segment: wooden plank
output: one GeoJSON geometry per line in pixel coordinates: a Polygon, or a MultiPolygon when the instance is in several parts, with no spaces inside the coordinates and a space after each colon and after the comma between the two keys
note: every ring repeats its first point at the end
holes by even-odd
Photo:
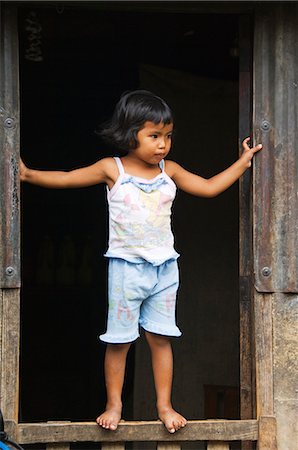
{"type": "MultiPolygon", "coordinates": [[[[0,363],[1,376],[0,379],[0,403],[4,419],[8,421],[18,422],[19,387],[19,351],[20,333],[19,329],[20,317],[20,306],[19,289],[6,289],[0,291],[1,312],[0,333],[1,344],[0,363]]],[[[9,436],[14,440],[17,436],[9,436]]]]}
{"type": "MultiPolygon", "coordinates": [[[[240,315],[240,392],[240,416],[242,420],[255,417],[255,390],[254,363],[253,344],[254,338],[252,320],[252,281],[251,277],[240,277],[239,281],[240,293],[240,301],[239,305],[240,315]]],[[[253,446],[252,442],[241,442],[241,450],[252,450],[253,446]]]]}
{"type": "Polygon", "coordinates": [[[240,415],[241,419],[249,419],[254,417],[253,404],[253,397],[254,389],[252,381],[252,368],[253,364],[252,359],[252,342],[253,338],[252,329],[252,303],[251,299],[252,295],[252,277],[239,277],[240,299],[239,305],[240,315],[240,415]]]}
{"type": "Polygon", "coordinates": [[[85,8],[93,10],[115,11],[150,12],[171,14],[175,14],[179,13],[184,14],[186,13],[191,14],[240,14],[253,13],[254,8],[254,4],[249,2],[227,2],[213,1],[209,2],[193,1],[173,1],[169,8],[168,2],[154,1],[122,2],[115,2],[111,1],[109,2],[86,2],[85,8]]]}
{"type": "MultiPolygon", "coordinates": [[[[250,17],[246,16],[242,16],[239,20],[239,155],[243,153],[242,142],[245,137],[251,136],[252,102],[252,77],[251,68],[252,64],[251,57],[252,52],[251,45],[252,39],[250,17]]],[[[247,170],[239,181],[239,270],[240,276],[250,276],[252,272],[252,170],[247,170]]]]}
{"type": "Polygon", "coordinates": [[[173,434],[169,433],[160,421],[137,422],[121,422],[116,431],[105,430],[101,428],[94,422],[73,422],[69,424],[25,423],[18,424],[18,443],[23,444],[61,442],[113,442],[136,441],[168,441],[175,442],[186,441],[215,440],[224,441],[247,440],[257,441],[258,437],[258,420],[209,420],[207,421],[189,421],[186,427],[173,434]]]}
{"type": "MultiPolygon", "coordinates": [[[[46,446],[46,450],[70,450],[70,443],[68,442],[61,442],[57,443],[53,442],[55,443],[48,443],[46,446]]],[[[59,422],[61,425],[69,423],[72,423],[69,421],[59,421],[59,422]]],[[[56,422],[50,421],[46,422],[50,424],[53,423],[57,423],[57,420],[56,422]]]]}
{"type": "Polygon", "coordinates": [[[171,442],[158,442],[157,445],[157,450],[181,450],[181,445],[179,443],[171,442]]]}
{"type": "Polygon", "coordinates": [[[207,450],[229,450],[229,448],[230,448],[228,443],[223,442],[209,441],[207,445],[207,450]]]}
{"type": "MultiPolygon", "coordinates": [[[[259,437],[257,445],[257,450],[277,450],[276,431],[276,421],[275,417],[271,416],[266,417],[264,416],[259,418],[259,437]]],[[[294,441],[293,444],[295,446],[294,441]]]]}
{"type": "Polygon", "coordinates": [[[106,442],[102,444],[101,449],[102,450],[125,450],[125,443],[113,442],[106,442]]]}
{"type": "Polygon", "coordinates": [[[0,66],[0,207],[1,211],[0,218],[0,288],[11,288],[20,287],[20,186],[18,173],[19,153],[19,74],[17,14],[17,7],[6,4],[1,7],[0,66]]]}
{"type": "Polygon", "coordinates": [[[46,450],[69,450],[70,448],[70,443],[51,443],[46,445],[46,450]]]}
{"type": "Polygon", "coordinates": [[[255,291],[254,304],[255,332],[255,351],[256,373],[256,409],[257,417],[264,416],[273,416],[274,412],[273,401],[273,339],[272,335],[273,331],[272,320],[272,296],[269,294],[260,294],[255,291]]]}
{"type": "Polygon", "coordinates": [[[298,252],[292,250],[298,248],[297,224],[298,220],[298,180],[297,171],[298,149],[297,145],[298,135],[297,107],[298,101],[297,77],[298,69],[298,53],[297,49],[298,33],[298,4],[289,4],[285,1],[275,5],[265,5],[266,2],[258,2],[263,4],[256,8],[255,20],[254,43],[254,142],[262,142],[264,148],[254,159],[255,188],[254,193],[254,268],[256,289],[260,292],[279,292],[298,293],[298,252]]]}
{"type": "Polygon", "coordinates": [[[10,439],[16,440],[17,438],[17,429],[18,423],[17,425],[16,421],[10,420],[4,420],[4,428],[5,432],[10,439]]]}
{"type": "Polygon", "coordinates": [[[298,428],[297,424],[298,400],[297,382],[298,366],[298,335],[297,331],[298,317],[298,294],[289,294],[277,293],[272,295],[273,321],[273,359],[274,363],[273,367],[274,373],[274,411],[277,421],[277,441],[280,449],[291,449],[294,441],[298,443],[298,428]]]}
{"type": "MultiPolygon", "coordinates": [[[[252,274],[252,174],[250,169],[241,178],[239,182],[239,302],[240,324],[240,419],[250,419],[254,417],[253,398],[254,394],[253,375],[252,344],[253,339],[252,332],[252,291],[251,286],[253,285],[252,274]]],[[[252,31],[251,16],[242,14],[239,18],[239,153],[242,153],[241,142],[246,136],[251,136],[252,103],[252,31]]],[[[242,442],[241,450],[252,450],[252,442],[242,442]]]]}

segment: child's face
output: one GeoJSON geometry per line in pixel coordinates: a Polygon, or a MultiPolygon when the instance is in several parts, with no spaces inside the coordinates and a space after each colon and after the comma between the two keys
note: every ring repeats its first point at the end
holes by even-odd
{"type": "Polygon", "coordinates": [[[139,144],[137,148],[131,151],[135,157],[137,157],[148,164],[153,165],[157,165],[160,161],[166,157],[170,150],[171,146],[172,135],[173,129],[173,124],[165,124],[163,123],[155,124],[152,122],[146,121],[144,126],[137,134],[137,139],[139,144]]]}

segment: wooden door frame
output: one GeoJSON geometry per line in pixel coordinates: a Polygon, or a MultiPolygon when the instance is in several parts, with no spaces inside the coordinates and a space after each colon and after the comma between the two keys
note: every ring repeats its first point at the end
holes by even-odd
{"type": "MultiPolygon", "coordinates": [[[[251,234],[247,232],[251,227],[251,217],[250,213],[251,201],[251,176],[248,172],[242,179],[240,185],[240,279],[240,326],[241,330],[240,349],[240,355],[245,355],[245,359],[241,359],[243,366],[241,373],[241,418],[250,420],[253,416],[252,407],[251,358],[251,341],[246,337],[251,336],[251,320],[250,297],[248,293],[251,280],[251,234]]],[[[4,81],[4,91],[15,98],[6,99],[6,104],[13,104],[13,111],[7,112],[7,116],[11,117],[14,123],[13,127],[7,128],[13,138],[16,160],[19,154],[19,109],[18,80],[19,74],[17,60],[18,32],[15,18],[17,14],[17,7],[5,5],[2,17],[4,30],[2,27],[6,42],[11,35],[11,51],[4,51],[5,57],[10,57],[14,54],[14,63],[5,60],[5,67],[10,71],[4,81]]],[[[251,124],[251,89],[252,85],[251,78],[251,29],[250,16],[246,14],[239,18],[240,49],[239,86],[239,151],[241,151],[241,139],[245,136],[250,134],[251,124]]],[[[6,260],[6,267],[20,267],[19,254],[20,243],[19,232],[19,217],[15,217],[15,223],[11,227],[13,231],[13,241],[14,249],[9,251],[15,255],[15,261],[9,264],[6,260]]],[[[18,407],[16,403],[7,407],[6,402],[2,400],[4,417],[15,420],[18,416],[18,407]]],[[[19,359],[19,354],[14,347],[8,353],[13,355],[13,361],[5,361],[5,367],[11,366],[11,373],[18,372],[19,364],[15,365],[13,370],[11,364],[19,359]]],[[[18,276],[15,284],[14,299],[14,310],[19,309],[19,299],[20,275],[18,269],[18,276]]],[[[18,398],[18,381],[15,379],[15,398],[18,398]]],[[[16,187],[19,199],[19,188],[17,179],[12,179],[16,187]]],[[[15,345],[19,340],[19,331],[15,330],[15,345]]],[[[8,292],[3,292],[4,297],[13,295],[10,288],[8,292]]],[[[6,279],[12,286],[12,277],[6,274],[6,279]]],[[[14,317],[17,318],[19,314],[14,311],[14,317]]],[[[7,320],[11,323],[11,316],[7,320]]],[[[11,299],[9,305],[12,306],[11,299]]],[[[5,369],[3,373],[8,373],[5,369]]]]}
{"type": "MultiPolygon", "coordinates": [[[[1,9],[1,37],[4,68],[1,73],[1,110],[3,137],[0,150],[5,157],[1,159],[1,168],[5,182],[1,184],[1,207],[6,213],[2,216],[1,233],[5,228],[6,244],[1,253],[1,289],[0,306],[1,318],[0,338],[1,346],[0,361],[1,367],[0,392],[1,406],[5,420],[6,428],[12,438],[21,442],[60,442],[60,448],[66,448],[63,442],[71,441],[71,435],[75,436],[74,440],[85,440],[88,435],[92,441],[109,442],[116,438],[109,436],[95,424],[51,424],[18,424],[19,398],[20,299],[20,229],[19,206],[20,192],[17,163],[19,156],[19,96],[17,6],[4,3],[1,9]]],[[[253,328],[251,307],[252,301],[252,221],[251,216],[252,204],[251,175],[247,171],[240,184],[240,264],[241,360],[241,414],[243,421],[224,421],[220,424],[216,421],[192,421],[179,437],[165,434],[160,423],[122,423],[116,436],[121,440],[144,440],[144,433],[139,439],[140,425],[147,434],[150,440],[168,441],[183,440],[256,440],[263,429],[274,429],[274,418],[253,420],[254,410],[254,392],[252,346],[253,328]]],[[[251,29],[247,12],[240,19],[241,28],[240,37],[240,47],[247,50],[240,54],[240,72],[239,135],[240,139],[250,134],[252,110],[252,95],[251,38],[247,39],[251,29]]],[[[210,448],[229,448],[225,446],[217,447],[210,443],[210,448]]],[[[270,441],[270,449],[274,449],[275,444],[270,441]]],[[[266,442],[258,448],[266,448],[266,442]]]]}
{"type": "MultiPolygon", "coordinates": [[[[252,275],[253,269],[252,238],[252,171],[248,169],[239,181],[239,302],[240,334],[239,338],[240,348],[240,419],[254,418],[255,414],[254,395],[255,395],[253,371],[253,357],[252,352],[253,346],[252,323],[252,291],[253,279],[252,275]]],[[[242,141],[246,136],[251,136],[252,130],[252,85],[253,29],[253,19],[251,15],[241,15],[239,18],[239,143],[239,156],[242,152],[242,141]]]]}
{"type": "Polygon", "coordinates": [[[1,272],[0,315],[1,320],[0,325],[0,368],[1,372],[0,385],[0,403],[4,418],[9,421],[15,436],[18,421],[19,403],[19,360],[20,338],[20,194],[20,186],[18,172],[20,132],[19,131],[19,76],[17,14],[17,10],[15,6],[0,5],[1,17],[1,57],[0,102],[1,134],[0,141],[1,161],[0,165],[1,177],[0,193],[1,219],[0,223],[1,237],[0,268],[1,272]]]}

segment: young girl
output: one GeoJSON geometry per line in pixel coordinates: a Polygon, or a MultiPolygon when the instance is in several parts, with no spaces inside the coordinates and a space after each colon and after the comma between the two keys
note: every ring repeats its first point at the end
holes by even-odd
{"type": "Polygon", "coordinates": [[[172,160],[165,160],[170,151],[173,131],[173,118],[171,110],[162,99],[147,91],[137,90],[123,95],[117,105],[110,123],[101,134],[119,150],[127,152],[126,156],[119,158],[104,158],[87,167],[67,172],[59,171],[44,171],[29,169],[20,161],[20,180],[48,188],[77,188],[103,183],[107,184],[107,195],[109,206],[109,245],[105,256],[109,257],[109,309],[106,333],[99,338],[107,344],[105,359],[105,372],[107,395],[106,411],[97,418],[97,424],[106,429],[115,431],[121,418],[122,404],[121,399],[127,354],[131,344],[139,335],[139,325],[143,328],[151,351],[153,372],[157,399],[158,416],[169,432],[173,433],[186,425],[186,419],[173,409],[171,399],[173,361],[170,337],[182,335],[175,322],[175,307],[178,282],[177,253],[174,248],[174,241],[171,229],[171,208],[177,187],[190,194],[205,197],[215,197],[233,184],[248,168],[255,153],[261,149],[261,144],[249,149],[247,137],[243,142],[243,152],[240,158],[228,168],[210,179],[206,179],[186,170],[172,160]]]}

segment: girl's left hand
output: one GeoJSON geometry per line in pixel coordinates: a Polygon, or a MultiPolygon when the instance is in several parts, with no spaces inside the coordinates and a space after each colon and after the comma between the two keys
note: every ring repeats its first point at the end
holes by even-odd
{"type": "Polygon", "coordinates": [[[242,143],[243,150],[244,150],[240,158],[241,159],[247,164],[247,167],[251,167],[251,161],[255,153],[261,150],[262,148],[262,144],[259,144],[251,148],[248,145],[249,140],[250,142],[250,137],[248,137],[244,139],[242,143]]]}
{"type": "Polygon", "coordinates": [[[19,164],[19,168],[20,178],[22,182],[25,178],[25,174],[28,169],[27,168],[23,162],[21,158],[20,157],[19,164]]]}

